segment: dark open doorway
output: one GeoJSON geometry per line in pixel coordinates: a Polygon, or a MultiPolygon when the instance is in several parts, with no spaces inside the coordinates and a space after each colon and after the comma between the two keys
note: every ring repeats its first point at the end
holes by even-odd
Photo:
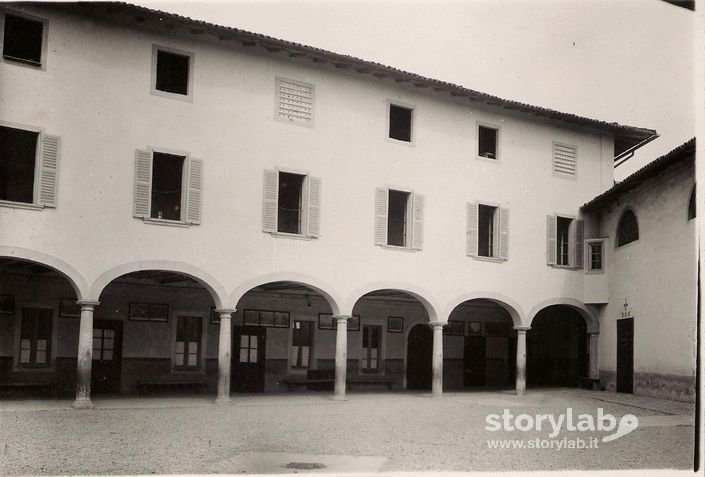
{"type": "Polygon", "coordinates": [[[410,331],[408,336],[406,373],[407,381],[407,389],[424,390],[430,390],[432,381],[432,367],[433,337],[431,329],[426,325],[415,325],[410,331]]]}

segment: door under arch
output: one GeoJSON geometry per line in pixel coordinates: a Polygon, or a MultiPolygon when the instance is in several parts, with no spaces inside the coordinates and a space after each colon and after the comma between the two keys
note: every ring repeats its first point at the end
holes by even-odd
{"type": "Polygon", "coordinates": [[[426,325],[416,325],[409,331],[407,346],[407,364],[406,369],[407,385],[407,389],[427,390],[431,389],[432,379],[433,334],[430,328],[426,325]]]}

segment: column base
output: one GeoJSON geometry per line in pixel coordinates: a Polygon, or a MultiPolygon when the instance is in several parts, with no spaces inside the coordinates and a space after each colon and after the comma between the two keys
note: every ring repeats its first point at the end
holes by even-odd
{"type": "Polygon", "coordinates": [[[72,408],[77,409],[91,409],[95,408],[95,404],[92,402],[90,398],[77,398],[72,404],[72,408]]]}
{"type": "Polygon", "coordinates": [[[346,401],[348,400],[346,396],[347,395],[334,395],[332,398],[332,400],[337,401],[346,401]]]}
{"type": "Polygon", "coordinates": [[[217,400],[216,398],[215,403],[219,405],[231,403],[231,398],[229,397],[217,397],[217,400]]]}

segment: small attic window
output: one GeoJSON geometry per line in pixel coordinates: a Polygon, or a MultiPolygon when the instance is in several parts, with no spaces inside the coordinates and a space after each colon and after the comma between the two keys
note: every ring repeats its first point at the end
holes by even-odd
{"type": "Polygon", "coordinates": [[[389,138],[395,139],[401,141],[408,142],[412,142],[412,117],[413,109],[393,104],[389,104],[389,138]]]}
{"type": "Polygon", "coordinates": [[[498,159],[498,129],[486,126],[480,125],[478,127],[478,156],[481,157],[491,159],[498,159]]]}
{"type": "Polygon", "coordinates": [[[2,54],[4,59],[20,62],[36,66],[41,66],[42,62],[42,55],[44,31],[44,24],[40,21],[10,14],[6,14],[4,19],[3,48],[2,54]]]}
{"type": "Polygon", "coordinates": [[[157,92],[169,93],[171,95],[190,96],[192,88],[191,81],[192,54],[184,52],[178,52],[173,50],[155,46],[153,57],[153,69],[154,73],[153,84],[153,90],[157,92]]]}

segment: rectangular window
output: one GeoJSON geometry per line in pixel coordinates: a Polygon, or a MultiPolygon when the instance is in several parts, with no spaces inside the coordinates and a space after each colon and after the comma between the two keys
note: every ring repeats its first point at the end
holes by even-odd
{"type": "Polygon", "coordinates": [[[412,141],[412,121],[413,109],[393,104],[389,104],[389,138],[396,139],[401,141],[410,142],[412,141]]]}
{"type": "Polygon", "coordinates": [[[174,363],[176,368],[187,369],[194,369],[199,368],[202,330],[202,321],[201,317],[185,316],[178,316],[177,321],[176,343],[175,350],[175,358],[174,363]]]}
{"type": "Polygon", "coordinates": [[[36,171],[37,149],[39,133],[32,131],[0,126],[0,200],[24,203],[34,203],[34,187],[36,171]]]}
{"type": "Polygon", "coordinates": [[[498,236],[497,231],[497,215],[498,207],[479,204],[478,231],[478,255],[485,257],[494,257],[498,256],[497,240],[498,236]]]}
{"type": "Polygon", "coordinates": [[[575,177],[577,170],[577,146],[562,144],[554,142],[553,145],[553,171],[556,175],[575,177]]]}
{"type": "Polygon", "coordinates": [[[487,126],[479,125],[478,128],[478,156],[491,159],[498,159],[498,129],[487,126]]]}
{"type": "Polygon", "coordinates": [[[92,357],[93,361],[112,361],[114,357],[115,339],[115,330],[111,329],[93,329],[93,353],[92,357]]]}
{"type": "Polygon", "coordinates": [[[249,335],[244,332],[240,335],[239,354],[239,363],[258,363],[258,335],[249,335]]]}
{"type": "Polygon", "coordinates": [[[381,351],[381,326],[363,326],[362,363],[361,368],[363,372],[378,372],[380,369],[381,351]]]}
{"type": "Polygon", "coordinates": [[[569,257],[570,257],[569,249],[570,241],[570,230],[572,219],[558,216],[557,219],[557,245],[558,249],[557,260],[557,265],[561,265],[566,266],[570,265],[569,257]]]}
{"type": "Polygon", "coordinates": [[[22,17],[10,14],[6,14],[4,20],[3,45],[3,58],[36,66],[41,66],[42,62],[42,57],[44,34],[44,26],[43,22],[22,17]]]}
{"type": "Polygon", "coordinates": [[[407,246],[409,208],[410,199],[410,193],[389,189],[388,205],[387,244],[391,245],[404,247],[407,246]]]}
{"type": "Polygon", "coordinates": [[[312,352],[311,354],[313,339],[313,322],[309,321],[294,320],[294,325],[292,341],[291,358],[292,367],[297,368],[309,368],[311,359],[312,352]]]}
{"type": "Polygon", "coordinates": [[[189,77],[189,68],[190,60],[189,56],[161,50],[157,50],[156,67],[156,81],[155,88],[160,91],[183,95],[188,95],[189,77]]]}
{"type": "Polygon", "coordinates": [[[183,171],[186,157],[169,154],[156,152],[153,154],[151,212],[150,217],[159,219],[181,221],[181,217],[183,177],[183,171]]]}
{"type": "Polygon", "coordinates": [[[278,119],[287,122],[312,126],[313,122],[314,89],[313,85],[296,81],[279,78],[276,79],[277,90],[277,108],[276,115],[278,119]]]}
{"type": "Polygon", "coordinates": [[[587,272],[599,272],[603,271],[604,267],[604,242],[600,240],[601,241],[587,241],[587,272]]]}
{"type": "Polygon", "coordinates": [[[297,174],[283,172],[279,172],[278,201],[278,232],[296,234],[301,234],[302,228],[302,215],[303,201],[304,181],[306,176],[297,174]]]}
{"type": "Polygon", "coordinates": [[[53,314],[52,310],[47,309],[23,308],[22,313],[21,330],[20,328],[19,366],[24,367],[46,367],[50,365],[51,355],[52,322],[53,314]]]}

